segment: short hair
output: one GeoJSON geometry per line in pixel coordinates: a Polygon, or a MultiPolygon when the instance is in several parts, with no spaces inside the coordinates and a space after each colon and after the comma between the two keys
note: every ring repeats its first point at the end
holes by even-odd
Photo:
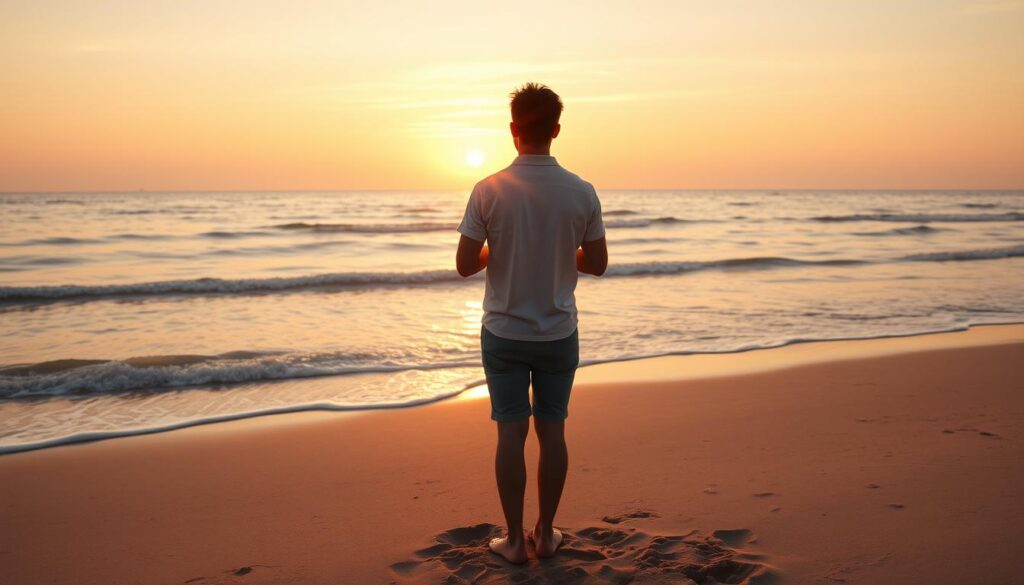
{"type": "Polygon", "coordinates": [[[542,84],[530,82],[523,85],[510,94],[511,100],[510,106],[513,122],[518,126],[520,139],[524,142],[531,144],[542,144],[550,142],[555,128],[559,121],[563,106],[559,96],[548,87],[542,84]]]}

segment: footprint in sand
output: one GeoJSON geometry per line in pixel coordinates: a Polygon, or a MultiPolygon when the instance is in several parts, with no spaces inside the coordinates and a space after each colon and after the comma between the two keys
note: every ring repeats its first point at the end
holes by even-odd
{"type": "Polygon", "coordinates": [[[730,530],[717,530],[712,533],[714,537],[731,546],[739,546],[748,542],[753,538],[753,533],[747,529],[734,529],[730,530]]]}
{"type": "Polygon", "coordinates": [[[618,524],[629,520],[636,519],[657,518],[661,516],[651,511],[635,511],[633,512],[627,513],[615,516],[606,516],[602,518],[602,521],[612,524],[618,524]]]}
{"type": "Polygon", "coordinates": [[[889,422],[890,417],[887,415],[875,418],[869,418],[863,417],[854,419],[856,422],[871,423],[885,423],[889,422]]]}
{"type": "Polygon", "coordinates": [[[981,431],[973,427],[962,427],[955,430],[949,429],[944,429],[942,432],[946,434],[953,434],[957,431],[972,432],[977,432],[978,435],[986,437],[998,439],[1003,438],[996,433],[985,431],[981,431]]]}
{"type": "Polygon", "coordinates": [[[487,524],[452,529],[437,535],[433,544],[414,553],[415,558],[390,565],[398,583],[461,583],[538,585],[548,583],[648,583],[762,585],[776,581],[776,572],[762,561],[762,555],[738,548],[756,541],[752,531],[745,529],[716,530],[710,535],[703,535],[695,530],[683,535],[662,535],[646,533],[635,528],[618,526],[622,521],[658,517],[654,512],[637,511],[601,519],[617,526],[592,526],[573,531],[560,527],[564,535],[563,545],[553,558],[537,559],[531,552],[529,562],[521,566],[511,565],[489,551],[488,541],[505,533],[501,527],[487,524]]]}
{"type": "MultiPolygon", "coordinates": [[[[254,567],[269,567],[266,565],[254,565],[250,566],[244,566],[234,569],[230,569],[224,572],[227,574],[238,577],[245,576],[253,572],[254,567]]],[[[187,585],[198,584],[207,581],[207,577],[192,577],[182,583],[187,585]]]]}

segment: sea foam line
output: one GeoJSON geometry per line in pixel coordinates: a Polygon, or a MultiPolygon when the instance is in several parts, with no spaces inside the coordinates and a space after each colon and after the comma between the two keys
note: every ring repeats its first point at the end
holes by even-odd
{"type": "MultiPolygon", "coordinates": [[[[466,391],[483,384],[484,380],[480,379],[466,384],[460,388],[449,392],[399,403],[380,403],[353,405],[345,405],[329,402],[307,403],[186,420],[159,426],[111,431],[101,431],[78,433],[35,442],[0,445],[0,455],[16,453],[66,445],[164,432],[196,426],[280,414],[320,411],[351,411],[407,408],[424,405],[456,397],[466,391]]],[[[606,360],[594,360],[581,363],[581,367],[603,364],[671,356],[723,354],[735,354],[779,348],[799,344],[838,341],[853,341],[910,337],[964,331],[976,326],[1021,325],[1024,321],[1005,321],[1007,322],[965,323],[946,328],[861,336],[822,338],[790,338],[779,342],[759,345],[754,344],[733,349],[715,350],[683,350],[672,352],[627,356],[606,360]]]]}
{"type": "Polygon", "coordinates": [[[479,385],[482,381],[477,381],[465,388],[432,397],[417,399],[402,403],[386,403],[362,405],[341,405],[333,403],[313,403],[296,405],[193,419],[152,427],[137,428],[113,431],[97,431],[78,433],[46,440],[26,443],[0,445],[0,456],[10,454],[60,446],[165,432],[197,426],[279,414],[319,411],[333,411],[342,412],[347,411],[378,410],[413,407],[440,401],[456,396],[472,386],[479,385]]]}

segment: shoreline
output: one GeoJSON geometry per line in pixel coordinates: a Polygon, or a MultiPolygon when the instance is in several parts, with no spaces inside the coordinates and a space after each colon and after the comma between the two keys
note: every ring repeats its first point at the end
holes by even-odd
{"type": "MultiPolygon", "coordinates": [[[[852,355],[848,352],[804,354],[804,350],[790,350],[804,355],[803,359],[792,357],[771,364],[763,363],[738,371],[730,356],[800,347],[827,348],[850,342],[932,338],[937,343],[915,342],[914,347],[960,347],[982,343],[997,343],[1002,340],[1016,338],[1011,328],[1024,326],[1024,322],[969,324],[953,329],[859,337],[828,339],[791,339],[775,345],[746,347],[733,350],[711,351],[683,351],[591,362],[581,365],[576,378],[577,385],[612,381],[635,382],[677,380],[760,371],[841,358],[882,354],[866,352],[852,355]],[[941,336],[979,331],[993,331],[974,339],[959,337],[945,338],[941,336]],[[997,331],[1005,331],[1008,335],[1004,336],[997,331]]],[[[36,442],[13,445],[0,445],[0,458],[10,455],[59,447],[171,432],[190,428],[284,415],[300,415],[306,413],[351,413],[418,408],[451,400],[487,397],[481,372],[481,378],[460,389],[443,394],[402,403],[388,403],[368,405],[342,405],[331,403],[300,404],[239,413],[233,413],[151,427],[110,431],[85,432],[36,442]]],[[[326,375],[301,378],[247,382],[238,385],[281,384],[327,384],[338,375],[326,375]]],[[[916,350],[893,345],[886,350],[893,352],[916,350]]],[[[194,388],[182,387],[186,392],[194,388]]]]}
{"type": "MultiPolygon", "coordinates": [[[[266,417],[0,457],[0,554],[11,582],[225,584],[244,576],[246,583],[384,583],[439,582],[451,576],[484,583],[539,578],[539,582],[562,582],[587,576],[600,583],[667,572],[720,570],[697,553],[706,550],[729,562],[719,581],[752,585],[782,581],[796,583],[1012,582],[1020,576],[1016,539],[1024,519],[1024,498],[1019,483],[1024,452],[1018,431],[1024,427],[1024,326],[1001,326],[935,336],[800,345],[742,354],[645,360],[631,371],[605,366],[575,389],[566,430],[570,449],[569,475],[556,523],[567,535],[567,544],[556,558],[514,569],[487,554],[485,540],[503,524],[493,478],[494,427],[486,399],[448,400],[420,408],[266,417]]],[[[525,502],[528,522],[537,511],[533,487],[536,438],[527,442],[529,486],[525,502]]]]}

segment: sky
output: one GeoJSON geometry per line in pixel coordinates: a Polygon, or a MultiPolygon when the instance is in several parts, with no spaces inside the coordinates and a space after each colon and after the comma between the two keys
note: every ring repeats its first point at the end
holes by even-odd
{"type": "Polygon", "coordinates": [[[527,80],[546,83],[562,96],[565,107],[552,155],[601,189],[1024,189],[1024,0],[896,0],[520,2],[499,4],[467,1],[216,2],[62,2],[5,0],[0,6],[0,191],[201,190],[463,189],[508,164],[516,154],[509,133],[508,93],[527,80]]]}

